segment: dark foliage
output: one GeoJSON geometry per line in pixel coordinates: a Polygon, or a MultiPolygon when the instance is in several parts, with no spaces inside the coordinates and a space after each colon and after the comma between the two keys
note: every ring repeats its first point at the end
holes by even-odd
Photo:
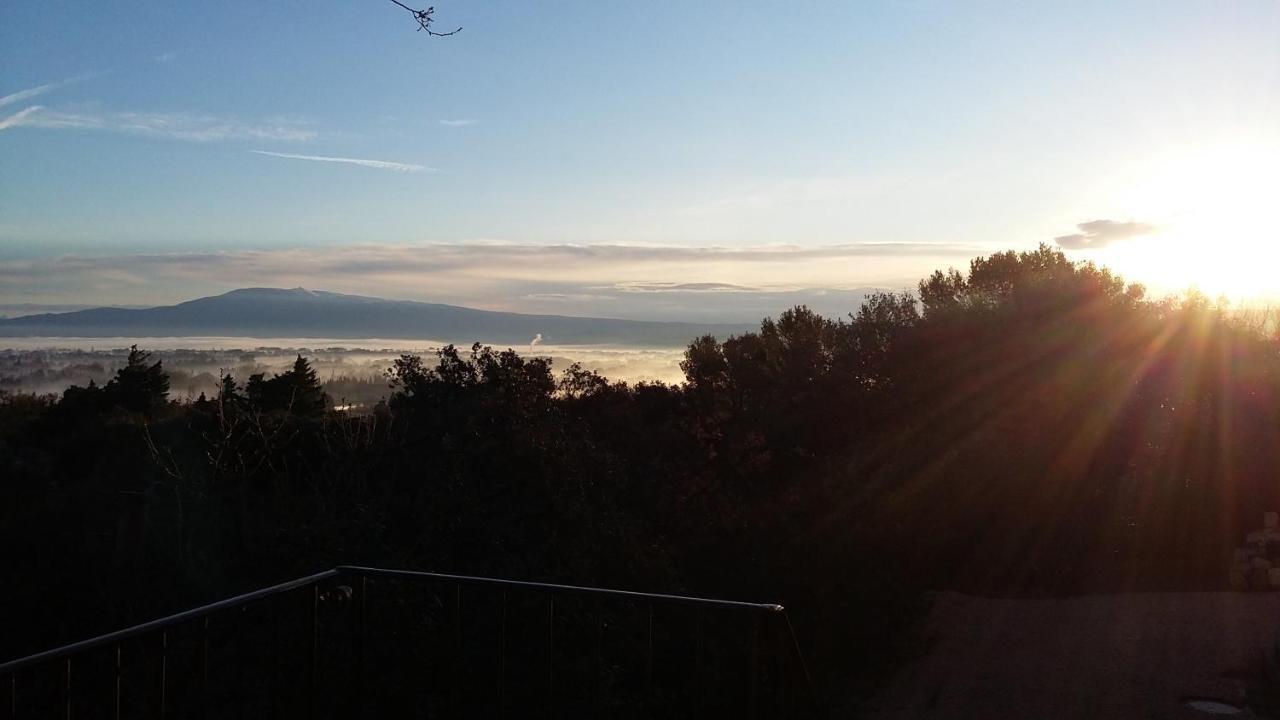
{"type": "Polygon", "coordinates": [[[1230,551],[1261,511],[1279,505],[1280,345],[1265,322],[1227,313],[1198,297],[1154,302],[1109,273],[1045,248],[975,259],[967,272],[934,273],[912,294],[876,294],[845,320],[830,320],[797,306],[742,337],[694,339],[685,354],[683,386],[615,383],[574,365],[557,378],[547,361],[485,347],[445,348],[431,361],[405,355],[389,370],[390,400],[365,416],[334,412],[305,358],[277,377],[224,378],[217,398],[168,404],[164,371],[139,351],[108,385],[68,389],[60,399],[0,394],[0,518],[8,591],[0,655],[11,656],[335,564],[367,564],[779,601],[791,606],[824,677],[853,696],[908,645],[908,624],[926,590],[948,588],[988,594],[1040,594],[1139,589],[1205,589],[1223,586],[1230,551]]]}
{"type": "MultiPolygon", "coordinates": [[[[316,417],[324,414],[330,406],[330,400],[323,390],[315,372],[306,359],[299,355],[290,370],[267,379],[261,374],[250,375],[246,389],[247,401],[258,410],[270,413],[284,413],[302,417],[316,417]]],[[[236,391],[233,380],[224,377],[223,394],[233,397],[236,391]],[[225,385],[228,381],[232,382],[231,386],[225,385]]]]}

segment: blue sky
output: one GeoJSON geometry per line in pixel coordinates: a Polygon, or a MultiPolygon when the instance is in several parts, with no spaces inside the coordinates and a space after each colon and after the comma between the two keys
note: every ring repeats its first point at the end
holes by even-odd
{"type": "MultiPolygon", "coordinates": [[[[1178,204],[1152,197],[1170,173],[1204,181],[1205,169],[1264,182],[1280,135],[1280,1],[1111,3],[794,2],[436,2],[438,28],[465,27],[456,37],[428,38],[389,0],[7,3],[0,11],[0,303],[160,303],[249,284],[291,285],[520,310],[625,316],[756,317],[776,303],[809,302],[828,312],[846,311],[863,287],[903,287],[936,267],[963,263],[975,252],[1027,247],[1077,233],[1076,224],[1105,219],[1151,230],[1073,253],[1105,262],[1156,286],[1194,283],[1204,245],[1186,229],[1209,227],[1225,200],[1186,221],[1178,204]],[[1213,166],[1225,146],[1244,159],[1213,166]]],[[[1273,230],[1253,219],[1236,244],[1247,251],[1273,230]]],[[[1219,267],[1206,283],[1228,286],[1237,276],[1219,267]]],[[[1205,196],[1189,179],[1180,198],[1205,196]]]]}

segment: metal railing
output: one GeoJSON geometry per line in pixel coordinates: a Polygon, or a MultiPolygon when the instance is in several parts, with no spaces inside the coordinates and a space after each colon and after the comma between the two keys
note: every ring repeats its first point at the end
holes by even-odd
{"type": "Polygon", "coordinates": [[[785,608],[775,605],[434,573],[343,566],[0,665],[0,718],[250,718],[693,717],[781,718],[820,716],[821,705],[785,608]]]}

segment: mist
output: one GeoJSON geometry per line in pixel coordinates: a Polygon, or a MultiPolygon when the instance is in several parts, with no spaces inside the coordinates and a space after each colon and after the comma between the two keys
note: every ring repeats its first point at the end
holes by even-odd
{"type": "MultiPolygon", "coordinates": [[[[307,358],[336,404],[354,409],[370,407],[389,393],[385,373],[393,360],[403,354],[431,356],[446,343],[406,344],[402,341],[365,340],[356,342],[319,338],[148,338],[140,342],[124,338],[10,338],[8,348],[0,349],[0,390],[12,393],[59,394],[72,385],[104,384],[125,364],[130,345],[136,343],[162,361],[170,377],[170,395],[175,399],[197,399],[201,394],[216,395],[220,376],[228,373],[241,383],[255,373],[273,374],[287,370],[299,354],[307,358]]],[[[575,362],[612,380],[632,383],[645,381],[675,384],[683,379],[679,366],[683,347],[638,348],[601,345],[555,345],[539,343],[518,349],[521,353],[548,358],[557,373],[575,362]]]]}

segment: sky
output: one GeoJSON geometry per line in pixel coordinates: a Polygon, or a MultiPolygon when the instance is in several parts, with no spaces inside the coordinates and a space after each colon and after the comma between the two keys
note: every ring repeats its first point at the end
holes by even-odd
{"type": "Polygon", "coordinates": [[[1240,297],[1270,294],[1280,232],[1274,196],[1280,181],[1280,1],[1038,2],[656,2],[436,0],[436,30],[464,29],[452,37],[428,37],[390,0],[51,2],[0,5],[0,308],[162,304],[247,286],[292,286],[507,310],[654,319],[754,320],[800,302],[835,316],[854,310],[867,288],[905,290],[936,268],[964,267],[973,256],[1049,243],[1167,293],[1191,287],[1240,297]]]}

